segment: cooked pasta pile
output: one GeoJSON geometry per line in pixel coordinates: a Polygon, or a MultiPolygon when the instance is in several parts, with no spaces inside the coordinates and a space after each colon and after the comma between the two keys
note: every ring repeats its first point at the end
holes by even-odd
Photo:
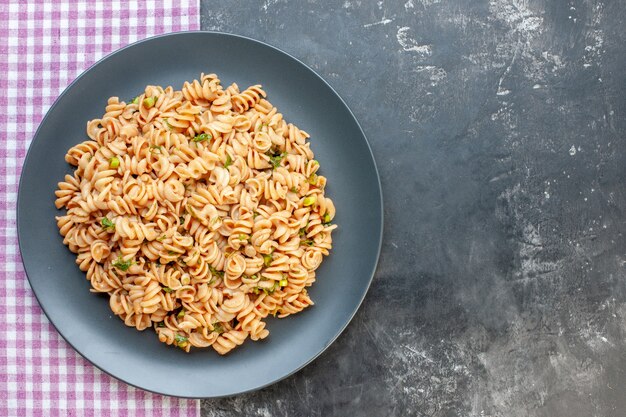
{"type": "Polygon", "coordinates": [[[95,292],[109,294],[111,310],[129,326],[142,330],[153,326],[160,341],[183,349],[212,347],[221,355],[240,345],[249,337],[254,341],[268,337],[265,320],[269,314],[284,318],[313,304],[306,290],[316,279],[316,270],[331,247],[335,205],[324,194],[326,178],[317,174],[319,166],[310,147],[308,134],[284,120],[259,84],[240,91],[235,83],[223,89],[216,74],[201,75],[200,80],[185,82],[181,91],[148,85],[144,93],[128,102],[110,97],[104,117],[87,122],[87,135],[92,138],[71,148],[64,159],[76,168],[74,175],[66,175],[56,191],[56,207],[68,210],[56,220],[65,245],[78,256],[76,260],[95,292]]]}

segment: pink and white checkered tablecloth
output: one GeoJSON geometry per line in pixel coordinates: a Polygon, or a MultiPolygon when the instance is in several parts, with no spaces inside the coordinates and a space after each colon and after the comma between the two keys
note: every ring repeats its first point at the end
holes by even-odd
{"type": "Polygon", "coordinates": [[[162,1],[152,0],[140,1],[0,0],[0,280],[0,416],[194,416],[199,415],[199,402],[155,395],[129,386],[101,372],[76,353],[58,334],[42,312],[26,279],[19,255],[16,232],[16,199],[22,163],[33,135],[48,108],[67,85],[83,71],[104,55],[139,39],[167,32],[199,29],[199,0],[162,1]]]}

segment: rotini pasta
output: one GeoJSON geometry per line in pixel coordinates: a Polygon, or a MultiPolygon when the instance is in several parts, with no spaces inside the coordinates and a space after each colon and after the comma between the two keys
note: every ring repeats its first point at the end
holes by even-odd
{"type": "Polygon", "coordinates": [[[180,92],[171,87],[147,86],[142,94],[127,103],[111,96],[102,118],[88,121],[86,132],[90,139],[69,149],[64,159],[77,169],[57,185],[55,206],[67,212],[56,219],[63,242],[76,256],[76,263],[90,281],[93,292],[109,294],[111,310],[129,326],[142,330],[153,327],[161,342],[186,350],[211,347],[222,356],[249,338],[255,342],[269,336],[265,320],[269,314],[283,318],[314,304],[306,290],[316,281],[315,271],[332,247],[335,211],[332,200],[325,196],[326,177],[321,176],[306,133],[288,122],[266,98],[266,93],[259,84],[240,91],[236,83],[224,88],[215,74],[202,74],[199,80],[185,82],[180,92]]]}

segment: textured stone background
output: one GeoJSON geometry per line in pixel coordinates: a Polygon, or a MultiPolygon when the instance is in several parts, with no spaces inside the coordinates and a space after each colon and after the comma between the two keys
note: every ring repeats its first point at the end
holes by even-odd
{"type": "Polygon", "coordinates": [[[347,331],[320,358],[297,374],[258,393],[203,402],[204,416],[526,416],[626,416],[626,252],[626,142],[626,5],[625,1],[549,0],[268,1],[222,2],[202,0],[202,29],[243,34],[272,44],[297,57],[321,74],[349,104],[369,137],[380,171],[385,197],[385,238],[379,268],[366,300],[347,331]]]}

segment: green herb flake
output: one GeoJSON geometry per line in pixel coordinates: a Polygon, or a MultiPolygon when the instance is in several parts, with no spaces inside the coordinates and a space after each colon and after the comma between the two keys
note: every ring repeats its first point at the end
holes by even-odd
{"type": "Polygon", "coordinates": [[[329,225],[331,221],[331,218],[329,213],[326,213],[323,217],[323,224],[325,225],[329,225]]]}
{"type": "Polygon", "coordinates": [[[294,193],[297,193],[298,191],[296,187],[295,186],[291,188],[290,191],[294,193]]]}
{"type": "Polygon", "coordinates": [[[307,182],[312,185],[316,185],[318,181],[318,176],[314,173],[308,177],[307,182]]]}
{"type": "Polygon", "coordinates": [[[185,222],[185,218],[184,215],[179,217],[179,222],[181,225],[185,222]]]}
{"type": "Polygon", "coordinates": [[[146,98],[143,100],[143,104],[146,108],[150,109],[151,108],[155,105],[157,99],[154,95],[153,97],[146,98]]]}
{"type": "Polygon", "coordinates": [[[305,206],[312,206],[316,201],[316,196],[314,195],[310,195],[305,198],[304,197],[303,204],[305,206]]]}
{"type": "Polygon", "coordinates": [[[183,309],[182,308],[178,314],[177,313],[177,318],[183,318],[185,315],[185,310],[183,309]]]}
{"type": "Polygon", "coordinates": [[[172,291],[172,288],[168,287],[163,287],[163,291],[165,291],[167,293],[172,293],[173,289],[172,291]]]}
{"type": "Polygon", "coordinates": [[[122,271],[127,271],[134,262],[130,260],[126,261],[120,256],[119,256],[117,260],[111,265],[122,271]]]}
{"type": "Polygon", "coordinates": [[[188,338],[184,336],[177,334],[175,336],[175,341],[178,346],[182,348],[186,347],[187,346],[188,338]]]}
{"type": "Polygon", "coordinates": [[[270,157],[270,162],[274,168],[274,169],[279,167],[281,163],[281,162],[286,155],[286,153],[280,153],[282,154],[271,156],[270,157]]]}
{"type": "Polygon", "coordinates": [[[165,323],[162,321],[163,322],[158,322],[157,325],[157,327],[161,328],[165,327],[165,323]]]}
{"type": "Polygon", "coordinates": [[[306,234],[306,228],[301,228],[299,231],[299,235],[301,238],[305,236],[306,234]]]}
{"type": "Polygon", "coordinates": [[[213,324],[213,332],[220,334],[224,333],[225,330],[224,329],[221,323],[217,322],[213,324]]]}
{"type": "Polygon", "coordinates": [[[120,161],[118,157],[116,155],[109,160],[109,167],[112,169],[116,169],[119,167],[120,163],[120,161]]]}
{"type": "Polygon", "coordinates": [[[201,142],[205,141],[210,140],[213,138],[211,134],[209,133],[203,133],[199,135],[198,135],[193,138],[192,139],[193,142],[201,142]]]}
{"type": "Polygon", "coordinates": [[[107,231],[111,231],[115,229],[115,225],[111,220],[106,217],[103,217],[101,221],[101,224],[103,228],[107,231]]]}
{"type": "Polygon", "coordinates": [[[302,241],[303,244],[307,246],[313,246],[314,242],[313,240],[309,239],[302,241]]]}
{"type": "Polygon", "coordinates": [[[157,153],[162,153],[162,147],[158,145],[154,145],[149,147],[150,152],[154,154],[157,153]]]}
{"type": "Polygon", "coordinates": [[[319,165],[319,162],[316,160],[312,160],[313,165],[319,165]]]}
{"type": "Polygon", "coordinates": [[[131,100],[130,99],[130,104],[138,104],[139,100],[139,96],[136,96],[136,97],[131,100]]]}
{"type": "Polygon", "coordinates": [[[224,164],[224,168],[226,168],[227,169],[231,164],[232,166],[233,161],[230,155],[231,154],[227,154],[227,158],[225,163],[224,164]]]}
{"type": "Polygon", "coordinates": [[[215,268],[212,266],[209,267],[209,268],[212,274],[212,275],[221,277],[222,279],[224,275],[224,273],[223,271],[219,271],[215,268]]]}
{"type": "Polygon", "coordinates": [[[273,260],[273,258],[272,254],[265,254],[267,255],[263,255],[264,264],[267,268],[270,265],[273,260]]]}
{"type": "Polygon", "coordinates": [[[284,278],[279,281],[279,285],[282,287],[286,287],[288,284],[288,280],[285,278],[284,278]]]}
{"type": "Polygon", "coordinates": [[[156,240],[160,242],[164,241],[166,239],[166,235],[161,235],[163,236],[158,237],[156,240]]]}
{"type": "Polygon", "coordinates": [[[248,236],[244,234],[240,234],[238,238],[239,238],[240,241],[246,241],[248,238],[248,236]]]}
{"type": "Polygon", "coordinates": [[[279,282],[275,281],[272,287],[268,288],[263,288],[263,291],[268,295],[274,293],[275,291],[279,286],[279,282]]]}

